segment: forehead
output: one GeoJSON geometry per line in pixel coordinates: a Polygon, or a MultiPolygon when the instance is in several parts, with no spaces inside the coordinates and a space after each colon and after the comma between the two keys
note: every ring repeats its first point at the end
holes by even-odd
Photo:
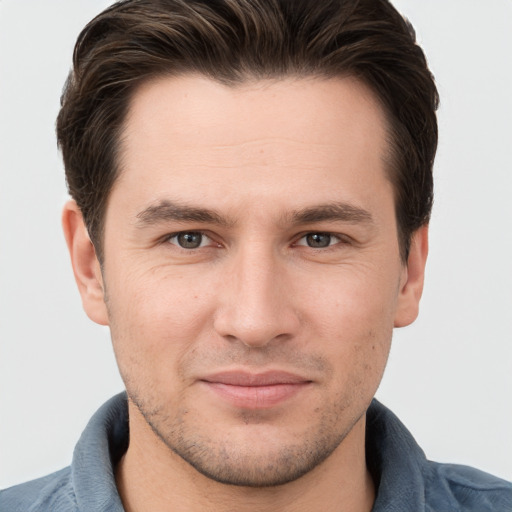
{"type": "Polygon", "coordinates": [[[138,137],[142,132],[150,137],[163,127],[168,135],[181,138],[190,144],[201,143],[249,142],[263,135],[267,137],[289,134],[299,142],[341,142],[331,130],[350,129],[355,135],[361,130],[365,130],[370,138],[386,125],[384,112],[372,91],[363,83],[352,77],[325,79],[313,77],[250,81],[233,85],[225,85],[202,76],[194,75],[185,75],[174,77],[161,77],[142,84],[134,94],[125,123],[127,137],[135,130],[138,137]],[[374,129],[368,132],[370,124],[374,129]]]}
{"type": "MultiPolygon", "coordinates": [[[[384,183],[384,172],[387,149],[385,115],[378,101],[366,86],[353,78],[324,79],[310,78],[254,81],[234,86],[227,86],[200,76],[162,77],[144,84],[133,97],[125,124],[121,147],[120,175],[114,189],[136,190],[139,197],[145,195],[147,200],[158,200],[158,190],[163,194],[176,194],[181,183],[184,195],[199,192],[203,200],[219,202],[217,188],[239,193],[240,197],[258,196],[283,200],[283,189],[289,194],[316,194],[319,201],[330,201],[333,186],[341,187],[338,192],[342,195],[344,185],[347,190],[365,180],[384,183]]],[[[179,198],[188,201],[189,197],[179,198]]]]}

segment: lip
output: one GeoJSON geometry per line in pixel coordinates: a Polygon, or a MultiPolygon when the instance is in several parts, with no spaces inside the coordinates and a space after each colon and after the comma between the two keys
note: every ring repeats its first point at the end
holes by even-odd
{"type": "Polygon", "coordinates": [[[308,387],[313,382],[301,376],[281,371],[269,371],[261,373],[253,373],[241,371],[226,371],[207,376],[200,380],[204,385],[219,397],[236,407],[248,409],[263,409],[272,407],[290,399],[308,387]]]}

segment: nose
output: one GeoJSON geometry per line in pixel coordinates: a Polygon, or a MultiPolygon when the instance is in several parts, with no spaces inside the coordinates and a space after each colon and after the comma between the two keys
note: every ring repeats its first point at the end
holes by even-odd
{"type": "Polygon", "coordinates": [[[217,333],[227,339],[236,340],[252,348],[263,347],[275,340],[286,340],[296,335],[299,327],[299,317],[293,305],[293,296],[290,272],[286,267],[286,263],[269,250],[251,248],[239,251],[231,263],[229,273],[219,292],[222,296],[214,321],[214,327],[217,333]]]}

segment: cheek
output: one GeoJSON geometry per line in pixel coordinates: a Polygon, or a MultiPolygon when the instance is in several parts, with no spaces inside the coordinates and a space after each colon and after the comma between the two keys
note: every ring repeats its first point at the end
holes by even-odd
{"type": "Polygon", "coordinates": [[[296,285],[293,290],[293,294],[297,299],[296,306],[300,309],[310,322],[322,328],[326,335],[333,338],[340,336],[349,339],[367,338],[383,330],[388,331],[393,324],[397,303],[400,274],[389,267],[384,271],[377,266],[364,266],[346,265],[322,274],[306,276],[301,280],[295,280],[296,285]]]}
{"type": "Polygon", "coordinates": [[[368,299],[364,308],[359,307],[360,303],[350,304],[346,302],[342,306],[331,312],[331,317],[325,309],[325,325],[329,318],[336,317],[338,321],[325,333],[324,339],[319,341],[322,345],[323,356],[330,362],[333,372],[330,384],[331,391],[330,395],[334,400],[334,404],[341,404],[348,408],[362,404],[368,405],[375,394],[383,375],[389,354],[393,329],[392,324],[392,316],[377,305],[371,308],[368,299]]]}
{"type": "Polygon", "coordinates": [[[197,287],[197,282],[193,286],[180,276],[175,276],[171,279],[157,274],[146,273],[142,275],[134,275],[108,283],[109,296],[114,298],[108,301],[109,318],[114,350],[121,373],[125,379],[131,376],[156,384],[169,381],[172,376],[178,375],[183,362],[194,348],[195,344],[208,329],[208,319],[212,317],[211,299],[205,291],[197,287]]]}
{"type": "Polygon", "coordinates": [[[303,301],[310,301],[306,323],[316,346],[311,350],[321,350],[332,364],[338,388],[358,390],[364,393],[375,391],[382,376],[389,352],[393,329],[394,316],[397,300],[398,276],[391,278],[383,278],[381,273],[349,269],[322,281],[315,280],[315,292],[309,294],[307,300],[303,295],[303,301]]]}

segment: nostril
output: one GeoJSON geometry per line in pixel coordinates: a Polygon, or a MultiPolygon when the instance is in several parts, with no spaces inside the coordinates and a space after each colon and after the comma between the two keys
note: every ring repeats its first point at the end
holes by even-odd
{"type": "Polygon", "coordinates": [[[241,316],[234,311],[231,315],[228,311],[217,317],[214,323],[215,330],[218,334],[231,343],[238,342],[249,347],[255,348],[267,346],[270,342],[282,342],[294,336],[298,329],[298,319],[293,317],[293,313],[291,311],[287,313],[279,312],[263,320],[253,317],[241,316]]]}

